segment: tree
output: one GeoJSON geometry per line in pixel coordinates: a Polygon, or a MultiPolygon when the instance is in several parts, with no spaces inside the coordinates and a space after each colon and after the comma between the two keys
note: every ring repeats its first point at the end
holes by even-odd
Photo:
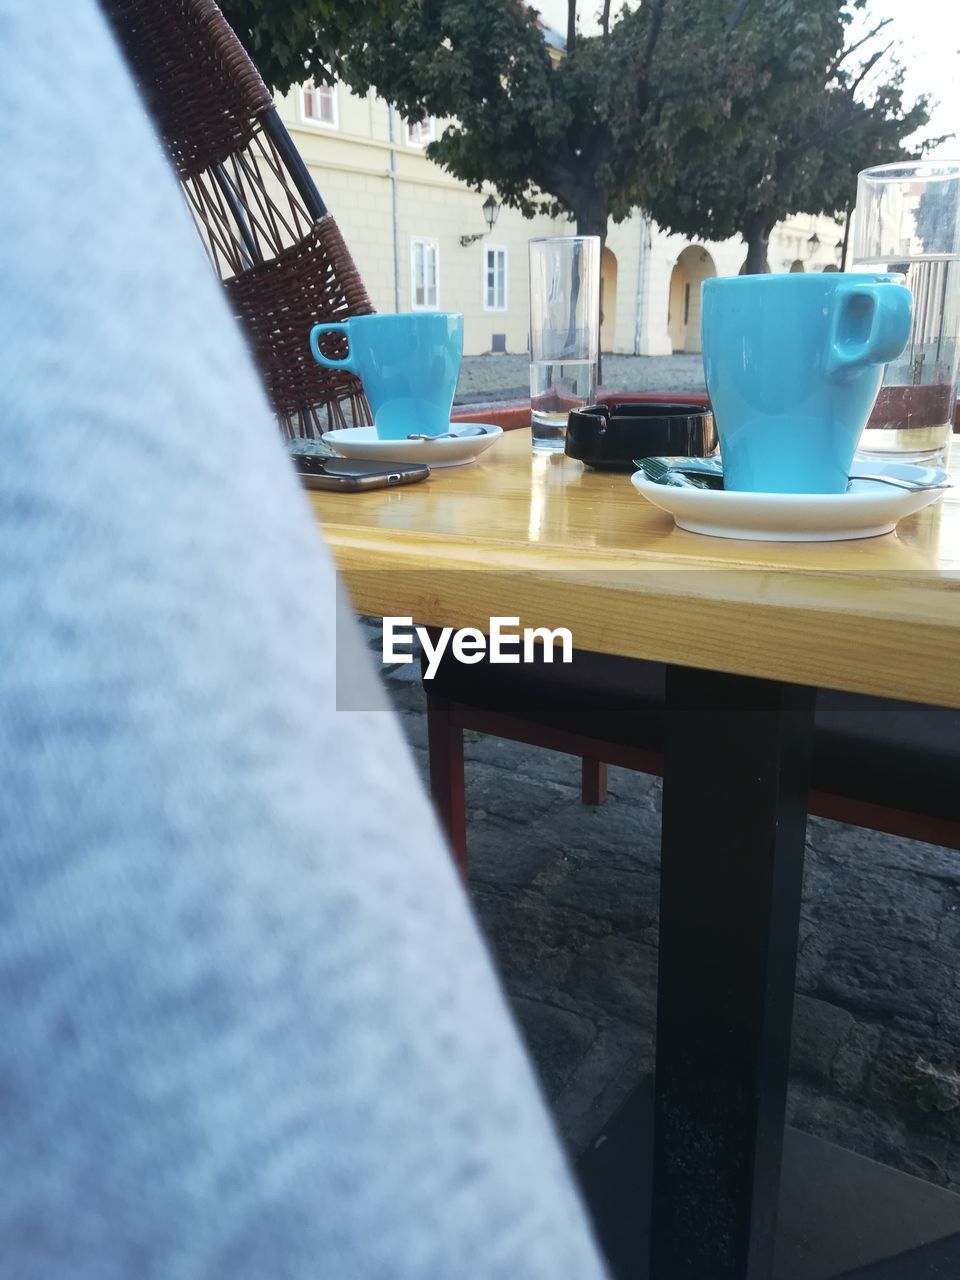
{"type": "Polygon", "coordinates": [[[343,73],[341,51],[349,46],[356,23],[361,22],[367,32],[374,32],[398,6],[396,0],[219,0],[221,9],[269,85],[284,92],[293,84],[302,82],[308,77],[327,82],[343,73]]]}
{"type": "MultiPolygon", "coordinates": [[[[479,189],[484,182],[494,185],[503,201],[529,215],[544,209],[573,215],[579,233],[605,237],[610,214],[620,219],[687,170],[678,162],[686,132],[707,136],[762,92],[772,77],[786,86],[838,46],[840,0],[650,0],[621,10],[612,22],[609,0],[603,0],[601,34],[585,37],[577,33],[578,0],[569,0],[566,51],[551,47],[535,11],[518,0],[396,0],[384,7],[350,4],[338,47],[337,71],[361,92],[372,87],[414,119],[428,114],[453,120],[426,153],[455,176],[479,189]]],[[[237,26],[243,39],[253,13],[260,15],[251,51],[270,80],[280,87],[303,76],[294,69],[317,56],[314,43],[304,39],[299,16],[318,8],[320,0],[287,7],[279,0],[228,0],[225,9],[233,18],[242,9],[248,18],[237,26]],[[269,48],[272,63],[264,63],[263,48],[269,48]]]]}
{"type": "MultiPolygon", "coordinates": [[[[651,193],[649,210],[663,227],[686,235],[719,240],[740,233],[747,244],[746,273],[768,272],[768,239],[777,222],[794,213],[847,215],[855,200],[857,172],[862,168],[908,157],[905,141],[929,122],[929,99],[921,98],[909,108],[904,103],[901,69],[895,66],[888,80],[863,101],[859,95],[865,79],[890,48],[876,50],[856,69],[848,70],[850,56],[865,43],[860,41],[837,49],[786,85],[771,77],[758,95],[736,104],[723,124],[695,132],[688,131],[674,143],[674,181],[651,193]]],[[[866,39],[873,39],[888,24],[882,23],[866,39]]]]}
{"type": "Polygon", "coordinates": [[[569,0],[565,52],[551,46],[535,11],[520,0],[223,0],[223,6],[269,82],[282,89],[306,77],[337,73],[361,92],[373,87],[413,120],[429,114],[452,120],[426,154],[475,189],[491,183],[505,203],[529,215],[541,210],[572,215],[579,233],[605,238],[609,217],[623,218],[640,205],[665,227],[696,238],[723,239],[740,232],[748,244],[746,270],[767,271],[767,243],[774,224],[794,212],[843,214],[852,205],[858,168],[905,156],[904,141],[930,118],[926,98],[906,109],[899,70],[866,101],[861,86],[887,51],[878,49],[852,71],[851,57],[888,25],[882,22],[867,38],[844,46],[851,12],[866,0],[643,0],[611,17],[611,0],[602,1],[600,34],[586,37],[578,32],[578,0],[569,0]]]}
{"type": "Polygon", "coordinates": [[[934,182],[929,185],[921,196],[916,211],[916,237],[924,253],[948,254],[955,251],[956,239],[960,225],[960,189],[955,182],[946,185],[946,194],[940,184],[934,182]]]}
{"type": "Polygon", "coordinates": [[[454,122],[428,150],[429,156],[475,188],[490,181],[506,203],[529,215],[543,208],[573,215],[579,233],[605,237],[610,214],[620,219],[673,179],[671,158],[690,129],[707,134],[727,117],[736,103],[748,103],[773,73],[784,84],[835,47],[840,26],[838,0],[651,0],[621,11],[611,24],[609,3],[603,3],[601,34],[584,38],[577,30],[577,0],[568,0],[566,51],[561,55],[549,47],[535,12],[516,0],[406,0],[379,37],[358,42],[344,59],[347,76],[362,90],[372,85],[410,114],[452,117],[454,122]]]}

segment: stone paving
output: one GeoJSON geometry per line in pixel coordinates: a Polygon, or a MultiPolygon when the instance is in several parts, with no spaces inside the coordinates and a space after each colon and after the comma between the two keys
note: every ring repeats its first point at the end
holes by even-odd
{"type": "MultiPolygon", "coordinates": [[[[613,355],[604,355],[602,362],[602,387],[609,390],[692,392],[705,390],[702,362],[700,355],[680,355],[656,357],[613,355]]],[[[463,358],[455,403],[461,404],[529,398],[529,358],[525,355],[486,355],[463,358]]]]}
{"type": "MultiPolygon", "coordinates": [[[[654,778],[611,768],[609,801],[598,809],[579,803],[579,764],[570,757],[472,733],[466,743],[470,887],[476,910],[564,1137],[577,1152],[652,1063],[655,1014],[660,785],[654,778]]],[[[960,943],[960,854],[812,818],[809,823],[788,1119],[798,1127],[960,1193],[960,985],[956,968],[960,943]]],[[[385,671],[385,683],[424,779],[426,771],[424,700],[416,665],[385,671]]],[[[380,626],[364,623],[375,661],[380,662],[380,626]]]]}

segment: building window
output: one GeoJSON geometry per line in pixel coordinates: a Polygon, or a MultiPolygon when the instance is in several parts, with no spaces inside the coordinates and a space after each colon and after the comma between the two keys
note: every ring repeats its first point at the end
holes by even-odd
{"type": "Polygon", "coordinates": [[[435,121],[433,117],[428,116],[423,120],[418,122],[412,121],[406,121],[406,132],[407,144],[413,147],[422,148],[435,139],[436,135],[435,121]]]}
{"type": "Polygon", "coordinates": [[[486,311],[505,311],[507,307],[507,251],[504,247],[486,246],[483,257],[483,306],[486,311]]]}
{"type": "Polygon", "coordinates": [[[416,238],[411,241],[411,278],[412,304],[414,309],[437,309],[439,304],[439,255],[436,241],[416,238]]]}
{"type": "Polygon", "coordinates": [[[337,127],[338,122],[336,89],[334,85],[316,85],[309,82],[302,86],[301,108],[304,121],[326,127],[337,127]]]}

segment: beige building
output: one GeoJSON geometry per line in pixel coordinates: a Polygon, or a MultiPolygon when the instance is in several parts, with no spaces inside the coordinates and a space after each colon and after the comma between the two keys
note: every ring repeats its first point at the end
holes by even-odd
{"type": "MultiPolygon", "coordinates": [[[[433,120],[411,125],[372,93],[362,97],[338,86],[293,89],[278,102],[279,109],[326,202],[342,230],[376,308],[381,311],[431,309],[463,311],[465,319],[465,352],[472,355],[500,351],[524,353],[528,343],[527,241],[535,236],[573,233],[570,221],[541,216],[531,220],[504,206],[489,231],[481,208],[492,187],[475,192],[426,158],[425,147],[442,125],[433,120]]],[[[699,351],[699,285],[709,275],[738,273],[746,256],[742,240],[695,243],[667,234],[637,213],[622,224],[611,224],[601,267],[601,341],[604,352],[655,354],[699,351]]],[[[769,259],[772,271],[817,270],[836,267],[841,229],[832,219],[801,217],[779,224],[771,238],[769,259]]]]}

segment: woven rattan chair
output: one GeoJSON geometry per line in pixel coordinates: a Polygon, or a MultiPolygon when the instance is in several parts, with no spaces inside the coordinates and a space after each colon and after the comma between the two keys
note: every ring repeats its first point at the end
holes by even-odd
{"type": "MultiPolygon", "coordinates": [[[[322,368],[311,357],[307,338],[312,325],[374,310],[340,232],[277,113],[271,94],[214,0],[100,0],[175,167],[209,258],[222,280],[234,312],[247,335],[282,430],[289,437],[314,437],[327,428],[370,423],[372,418],[359,381],[349,372],[322,368]]],[[[340,354],[337,335],[330,335],[330,355],[340,354]]]]}

